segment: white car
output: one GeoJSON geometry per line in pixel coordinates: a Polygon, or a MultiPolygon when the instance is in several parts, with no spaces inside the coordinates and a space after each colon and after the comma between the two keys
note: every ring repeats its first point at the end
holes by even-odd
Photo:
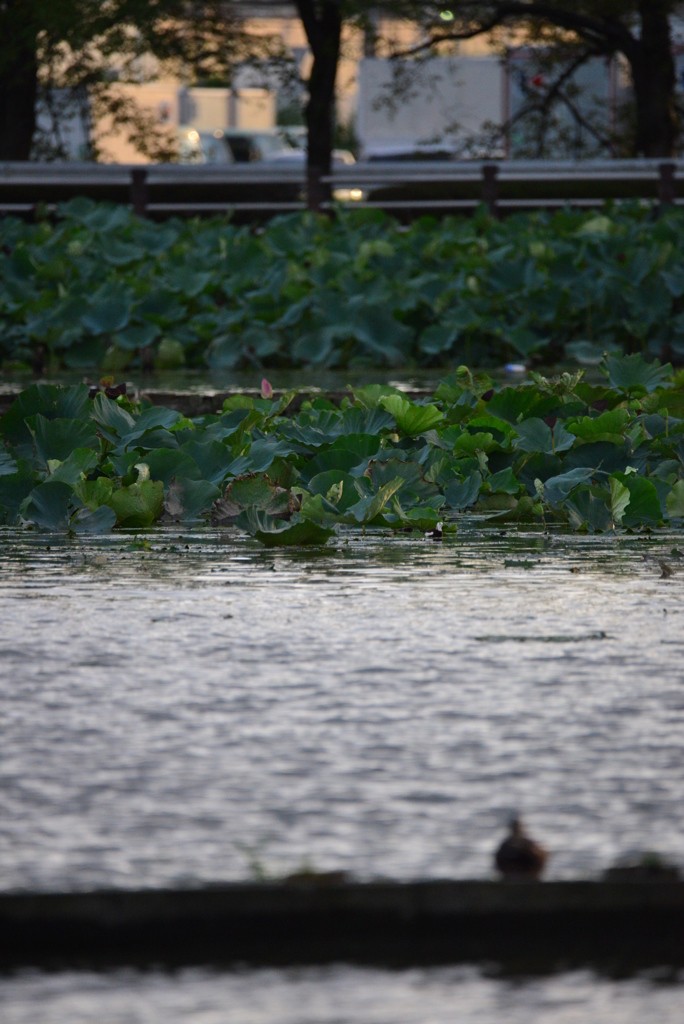
{"type": "MultiPolygon", "coordinates": [[[[179,145],[179,162],[184,163],[249,163],[262,161],[284,163],[288,166],[304,166],[306,162],[306,136],[299,134],[296,142],[304,141],[304,145],[294,145],[288,133],[280,129],[253,131],[234,129],[217,129],[211,132],[191,128],[182,130],[179,145]]],[[[348,166],[355,162],[353,154],[346,150],[333,150],[333,164],[339,166],[348,166]]]]}

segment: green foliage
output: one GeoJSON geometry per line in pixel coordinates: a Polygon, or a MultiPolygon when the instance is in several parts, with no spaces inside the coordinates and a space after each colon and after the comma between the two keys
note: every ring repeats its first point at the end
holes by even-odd
{"type": "MultiPolygon", "coordinates": [[[[487,217],[416,220],[407,230],[385,215],[343,210],[333,221],[298,213],[270,221],[259,235],[221,219],[154,224],[137,218],[127,210],[78,199],[60,207],[58,223],[27,224],[6,216],[0,222],[0,360],[30,365],[38,346],[52,367],[108,366],[112,372],[153,362],[159,367],[259,368],[265,366],[436,365],[472,361],[487,367],[520,356],[553,362],[568,355],[594,365],[609,351],[605,368],[610,388],[634,398],[653,393],[665,380],[669,369],[642,362],[639,353],[658,353],[664,345],[684,351],[684,253],[680,244],[684,213],[673,208],[654,223],[640,206],[624,205],[600,215],[571,211],[513,216],[500,223],[487,217]]],[[[556,398],[573,389],[572,374],[549,388],[540,377],[537,392],[517,397],[536,404],[536,413],[516,405],[515,388],[500,397],[496,414],[514,426],[520,413],[544,419],[556,398]]],[[[358,401],[368,409],[388,401],[404,415],[418,415],[394,389],[373,385],[359,390],[358,401]]],[[[468,394],[475,399],[489,388],[473,378],[468,394]]],[[[444,381],[445,392],[464,383],[457,374],[444,381]]],[[[421,433],[424,419],[406,428],[421,433]]]]}
{"type": "Polygon", "coordinates": [[[440,384],[431,403],[419,405],[375,385],[356,390],[339,410],[327,401],[288,417],[282,405],[265,400],[188,420],[171,410],[98,395],[92,401],[80,388],[27,389],[0,422],[0,523],[24,522],[41,529],[75,533],[122,528],[148,528],[159,522],[211,519],[218,527],[242,529],[267,546],[325,543],[334,533],[351,529],[433,530],[441,520],[446,535],[460,516],[475,514],[493,523],[536,523],[589,531],[653,529],[668,521],[679,528],[684,520],[684,420],[669,413],[684,403],[684,379],[632,357],[617,388],[587,387],[580,374],[548,379],[536,376],[480,401],[474,377],[463,368],[440,384]],[[649,380],[651,389],[635,400],[630,389],[649,380]]]}

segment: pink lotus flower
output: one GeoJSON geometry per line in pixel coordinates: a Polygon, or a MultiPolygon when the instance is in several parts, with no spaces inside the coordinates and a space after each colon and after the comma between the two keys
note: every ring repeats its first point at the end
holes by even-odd
{"type": "Polygon", "coordinates": [[[271,399],[273,396],[273,388],[269,381],[265,378],[263,378],[261,384],[261,395],[263,399],[271,399]]]}

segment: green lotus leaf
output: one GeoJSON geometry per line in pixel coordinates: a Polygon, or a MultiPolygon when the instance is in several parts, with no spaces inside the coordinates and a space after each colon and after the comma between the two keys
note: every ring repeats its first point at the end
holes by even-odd
{"type": "Polygon", "coordinates": [[[570,495],[579,485],[591,483],[595,470],[591,468],[576,468],[562,474],[550,477],[544,482],[544,498],[556,507],[570,495]]]}
{"type": "Polygon", "coordinates": [[[77,484],[80,479],[96,467],[99,461],[98,453],[88,448],[76,448],[70,454],[66,460],[53,465],[50,459],[50,482],[63,482],[73,487],[77,484]]]}
{"type": "Polygon", "coordinates": [[[37,453],[43,462],[47,463],[51,460],[65,461],[76,448],[99,448],[100,446],[91,421],[57,418],[48,420],[39,413],[35,418],[34,436],[37,453]]]}
{"type": "Polygon", "coordinates": [[[129,324],[132,303],[130,293],[126,287],[113,283],[104,284],[93,297],[88,310],[81,318],[82,324],[95,335],[110,334],[121,331],[129,324]]]}
{"type": "Polygon", "coordinates": [[[74,490],[77,496],[82,503],[93,511],[104,505],[107,505],[113,492],[113,485],[112,480],[105,476],[101,476],[93,480],[81,480],[76,482],[74,486],[74,490]]]}
{"type": "Polygon", "coordinates": [[[195,461],[186,453],[179,449],[167,448],[160,448],[145,452],[145,462],[149,467],[151,479],[161,481],[166,489],[173,478],[190,478],[199,479],[201,475],[200,470],[195,461]]]}
{"type": "Polygon", "coordinates": [[[23,391],[14,402],[6,414],[0,420],[0,434],[6,441],[15,444],[32,442],[32,434],[26,422],[30,417],[41,415],[50,420],[58,418],[66,420],[73,419],[86,419],[90,412],[89,388],[82,384],[69,387],[61,387],[57,385],[35,384],[23,391]]]}
{"type": "Polygon", "coordinates": [[[555,454],[571,448],[575,441],[575,436],[566,430],[560,420],[555,423],[553,430],[541,419],[535,417],[523,421],[515,426],[518,437],[514,440],[515,447],[522,451],[547,454],[555,454]]]}
{"type": "Polygon", "coordinates": [[[684,480],[678,480],[668,495],[666,501],[667,512],[670,518],[684,518],[684,480]]]}
{"type": "Polygon", "coordinates": [[[521,488],[521,484],[510,467],[508,467],[488,477],[487,482],[492,493],[504,493],[517,495],[521,488]]]}
{"type": "Polygon", "coordinates": [[[73,488],[66,483],[48,481],[37,486],[33,490],[23,512],[24,517],[34,523],[40,528],[57,532],[67,530],[69,525],[69,513],[74,497],[73,488]]]}
{"type": "Polygon", "coordinates": [[[82,509],[77,514],[70,522],[70,531],[76,534],[101,534],[110,532],[116,523],[116,514],[112,508],[102,504],[93,511],[82,509]]]}
{"type": "Polygon", "coordinates": [[[592,492],[587,487],[576,490],[572,498],[568,498],[563,504],[563,508],[567,514],[569,522],[573,529],[593,532],[605,532],[613,528],[613,517],[611,511],[603,500],[592,492]]]}
{"type": "Polygon", "coordinates": [[[606,441],[610,443],[619,444],[623,442],[625,430],[630,419],[629,411],[620,407],[612,410],[604,412],[597,417],[583,417],[579,419],[568,421],[566,425],[568,431],[584,441],[591,442],[606,441]]]}
{"type": "Polygon", "coordinates": [[[434,405],[421,406],[397,395],[390,395],[382,398],[380,403],[394,418],[400,431],[410,437],[415,437],[435,427],[443,421],[443,413],[434,405]]]}
{"type": "Polygon", "coordinates": [[[217,485],[223,482],[230,473],[234,461],[230,449],[218,441],[213,440],[202,442],[192,440],[184,443],[181,447],[181,451],[187,454],[199,468],[202,477],[217,485]]]}
{"type": "Polygon", "coordinates": [[[266,547],[289,546],[323,546],[334,533],[332,529],[325,528],[308,519],[302,519],[299,515],[295,515],[288,521],[279,520],[258,509],[251,507],[242,512],[237,520],[236,525],[250,533],[266,547]]]}
{"type": "Polygon", "coordinates": [[[128,528],[145,528],[150,526],[160,518],[162,512],[164,497],[164,487],[162,482],[146,479],[139,483],[132,484],[114,491],[107,504],[115,511],[118,526],[128,528]]]}
{"type": "Polygon", "coordinates": [[[633,473],[628,474],[616,473],[611,479],[619,480],[629,491],[629,502],[622,518],[622,525],[627,527],[642,526],[656,526],[662,519],[662,512],[657,490],[652,481],[633,473]]]}
{"type": "Polygon", "coordinates": [[[184,477],[179,479],[174,478],[169,485],[164,505],[165,512],[169,518],[176,520],[196,519],[202,512],[208,512],[220,494],[218,487],[206,480],[184,477]]]}
{"type": "Polygon", "coordinates": [[[340,513],[344,513],[359,501],[359,493],[356,487],[356,482],[355,478],[340,470],[332,469],[314,476],[307,484],[307,489],[311,495],[323,495],[330,504],[340,513]],[[336,488],[334,494],[329,493],[336,488]]]}
{"type": "Polygon", "coordinates": [[[672,373],[672,367],[669,363],[661,366],[656,363],[647,363],[639,353],[629,355],[608,355],[605,360],[605,365],[611,387],[630,393],[637,391],[653,392],[657,387],[669,386],[667,380],[672,373]]]}
{"type": "Polygon", "coordinates": [[[16,460],[13,457],[9,451],[0,451],[0,476],[12,475],[16,474],[18,468],[16,460]]]}
{"type": "Polygon", "coordinates": [[[454,481],[450,483],[444,488],[444,492],[447,505],[453,509],[459,511],[474,505],[477,500],[482,484],[482,477],[479,471],[473,471],[468,478],[462,481],[454,481]]]}
{"type": "Polygon", "coordinates": [[[14,522],[23,503],[34,488],[35,484],[34,476],[26,462],[18,461],[16,472],[0,476],[0,522],[6,524],[14,522]]]}
{"type": "Polygon", "coordinates": [[[611,505],[611,512],[614,522],[620,524],[623,518],[631,497],[629,489],[616,477],[611,477],[609,481],[610,485],[611,505]]]}

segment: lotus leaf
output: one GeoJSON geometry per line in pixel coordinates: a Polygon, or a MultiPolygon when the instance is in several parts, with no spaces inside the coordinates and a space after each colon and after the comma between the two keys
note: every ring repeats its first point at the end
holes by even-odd
{"type": "Polygon", "coordinates": [[[39,414],[34,418],[34,434],[36,450],[41,460],[46,464],[51,460],[65,461],[76,448],[99,448],[99,443],[91,422],[83,420],[58,418],[49,420],[39,414]]]}
{"type": "Polygon", "coordinates": [[[50,473],[49,482],[63,482],[73,487],[88,473],[98,465],[99,459],[98,453],[88,448],[75,448],[63,462],[50,460],[48,466],[50,473]]]}
{"type": "Polygon", "coordinates": [[[208,481],[186,477],[172,479],[164,503],[164,509],[168,517],[175,520],[195,519],[203,512],[209,509],[219,496],[219,488],[208,481]]]}
{"type": "Polygon", "coordinates": [[[627,507],[630,502],[630,490],[616,477],[610,477],[611,513],[615,523],[621,523],[627,507]]]}
{"type": "Polygon", "coordinates": [[[516,495],[521,490],[521,485],[510,467],[504,469],[492,474],[487,481],[492,493],[504,493],[516,495]]]}
{"type": "Polygon", "coordinates": [[[99,534],[109,532],[116,523],[116,514],[112,508],[102,504],[93,511],[80,510],[70,523],[70,530],[77,534],[99,534]]]}
{"type": "Polygon", "coordinates": [[[111,496],[107,504],[115,511],[118,526],[129,528],[145,528],[150,526],[159,519],[163,509],[164,489],[162,482],[145,479],[142,482],[119,488],[111,496]]]}
{"type": "Polygon", "coordinates": [[[164,447],[145,452],[145,462],[149,468],[151,478],[155,480],[161,480],[166,489],[174,477],[179,479],[186,478],[192,478],[197,479],[201,477],[200,470],[195,461],[186,453],[178,449],[164,447]]]}
{"type": "Polygon", "coordinates": [[[591,483],[592,478],[595,471],[589,468],[578,468],[546,479],[543,485],[544,498],[556,507],[576,489],[579,485],[591,483]]]}
{"type": "Polygon", "coordinates": [[[472,506],[477,500],[482,483],[482,475],[477,471],[473,471],[465,481],[455,481],[446,486],[444,491],[447,505],[454,510],[461,510],[472,506]]]}
{"type": "Polygon", "coordinates": [[[630,393],[642,392],[651,392],[658,387],[667,386],[667,380],[673,369],[669,363],[663,366],[647,363],[639,353],[625,356],[611,355],[606,357],[605,364],[611,387],[630,393]]]}
{"type": "Polygon", "coordinates": [[[68,529],[69,513],[74,497],[74,493],[72,487],[65,483],[48,481],[37,486],[31,493],[23,513],[24,517],[44,529],[52,531],[62,531],[68,529]]]}
{"type": "Polygon", "coordinates": [[[554,424],[553,430],[541,419],[535,417],[525,420],[515,426],[518,437],[514,440],[515,447],[522,451],[547,454],[556,454],[571,448],[575,440],[575,436],[566,430],[560,420],[554,424]]]}
{"type": "Polygon", "coordinates": [[[443,413],[434,405],[421,406],[411,402],[397,395],[390,395],[382,398],[380,404],[393,416],[400,431],[410,437],[415,437],[433,428],[443,420],[443,413]]]}
{"type": "Polygon", "coordinates": [[[666,502],[667,511],[670,518],[684,518],[684,480],[678,480],[667,497],[666,502]]]}
{"type": "Polygon", "coordinates": [[[325,528],[308,519],[304,520],[298,515],[293,516],[290,521],[284,521],[274,518],[267,513],[250,507],[238,517],[236,525],[246,530],[267,547],[286,546],[323,546],[334,533],[332,529],[325,528]]]}
{"type": "Polygon", "coordinates": [[[625,474],[617,473],[614,477],[627,487],[630,497],[622,519],[622,525],[629,527],[644,525],[656,526],[662,519],[662,514],[659,497],[653,482],[637,474],[625,474]]]}

